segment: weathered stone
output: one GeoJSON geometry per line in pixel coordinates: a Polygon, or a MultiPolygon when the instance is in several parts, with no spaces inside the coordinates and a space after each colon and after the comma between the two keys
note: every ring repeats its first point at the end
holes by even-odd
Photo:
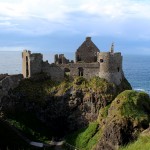
{"type": "Polygon", "coordinates": [[[75,54],[76,60],[76,62],[70,61],[69,60],[65,58],[64,54],[56,55],[55,56],[55,63],[51,64],[48,63],[48,61],[43,61],[43,55],[39,53],[33,53],[33,55],[30,51],[24,50],[22,54],[22,72],[24,77],[31,77],[35,74],[43,72],[48,74],[51,78],[53,80],[57,81],[61,81],[67,76],[71,79],[77,76],[82,76],[87,79],[90,79],[91,77],[98,76],[105,79],[110,82],[114,83],[118,86],[124,79],[124,74],[122,68],[122,57],[120,52],[114,52],[113,45],[112,46],[110,51],[108,52],[100,52],[96,45],[92,42],[91,37],[87,37],[85,41],[82,44],[77,50],[75,54]]]}

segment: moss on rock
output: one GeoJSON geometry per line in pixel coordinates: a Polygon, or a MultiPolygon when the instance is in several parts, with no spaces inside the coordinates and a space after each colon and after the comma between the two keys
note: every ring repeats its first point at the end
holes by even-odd
{"type": "Polygon", "coordinates": [[[138,92],[131,90],[126,90],[117,96],[113,102],[111,103],[110,107],[108,106],[100,110],[98,120],[101,128],[103,128],[103,135],[97,145],[96,150],[101,149],[109,149],[114,150],[121,145],[122,145],[126,144],[132,140],[136,139],[138,134],[149,126],[149,122],[150,120],[149,116],[150,108],[150,100],[149,95],[143,92],[138,92]]]}

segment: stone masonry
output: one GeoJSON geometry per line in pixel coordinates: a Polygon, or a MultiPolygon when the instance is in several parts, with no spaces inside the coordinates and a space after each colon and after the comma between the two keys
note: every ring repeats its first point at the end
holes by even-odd
{"type": "Polygon", "coordinates": [[[108,81],[117,84],[115,85],[119,85],[124,77],[124,74],[122,68],[122,57],[120,52],[114,52],[114,45],[113,43],[109,52],[100,52],[100,51],[93,42],[92,43],[91,37],[87,37],[80,47],[76,50],[75,55],[75,63],[74,61],[70,61],[63,55],[65,54],[56,54],[54,57],[54,63],[49,65],[48,61],[43,62],[43,55],[39,53],[34,53],[33,55],[30,51],[24,50],[22,53],[22,71],[24,78],[32,77],[33,75],[38,73],[43,72],[47,73],[51,78],[53,80],[60,81],[64,79],[65,75],[70,76],[68,77],[82,76],[87,79],[89,79],[94,76],[98,76],[102,78],[104,78],[108,81]]]}

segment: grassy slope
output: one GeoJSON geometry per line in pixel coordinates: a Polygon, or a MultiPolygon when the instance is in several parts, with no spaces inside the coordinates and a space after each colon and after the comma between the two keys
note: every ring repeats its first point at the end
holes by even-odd
{"type": "Polygon", "coordinates": [[[98,123],[96,122],[92,122],[94,123],[90,123],[87,128],[84,128],[79,130],[72,134],[68,136],[66,141],[72,145],[73,145],[78,148],[82,150],[91,150],[93,146],[94,145],[95,145],[99,137],[100,133],[99,131],[98,133],[98,123]]]}
{"type": "MultiPolygon", "coordinates": [[[[149,95],[143,92],[138,92],[130,90],[127,90],[118,95],[115,100],[114,100],[110,106],[110,110],[108,108],[108,106],[100,110],[99,121],[100,125],[104,119],[108,121],[109,123],[113,119],[120,121],[119,120],[122,118],[127,118],[131,120],[134,126],[138,127],[139,129],[142,128],[148,127],[150,121],[149,117],[150,107],[150,100],[149,95]],[[110,112],[109,117],[109,121],[107,120],[108,109],[110,112]],[[113,109],[114,108],[116,109],[113,109]]],[[[122,150],[149,150],[150,148],[150,134],[149,134],[145,136],[139,136],[139,137],[136,141],[125,146],[119,149],[122,150]]]]}
{"type": "MultiPolygon", "coordinates": [[[[149,123],[149,115],[148,115],[150,111],[150,99],[148,95],[142,92],[138,93],[136,92],[126,91],[125,95],[126,94],[128,94],[128,95],[127,99],[128,103],[124,103],[124,105],[122,107],[122,114],[127,117],[132,117],[130,118],[135,119],[135,122],[141,122],[141,124],[149,123]]],[[[137,140],[119,149],[122,150],[149,150],[150,148],[150,134],[142,136],[139,136],[139,138],[137,140]]]]}
{"type": "Polygon", "coordinates": [[[138,92],[130,90],[126,90],[117,96],[116,98],[112,103],[110,107],[111,112],[111,116],[116,116],[118,119],[123,117],[127,118],[131,120],[136,124],[142,124],[147,123],[147,125],[149,121],[149,117],[148,113],[150,112],[150,100],[149,95],[143,92],[138,92]],[[114,108],[116,109],[113,109],[114,108]]]}
{"type": "Polygon", "coordinates": [[[150,135],[148,136],[140,136],[135,142],[128,144],[128,145],[121,148],[118,150],[150,150],[150,135]]]}

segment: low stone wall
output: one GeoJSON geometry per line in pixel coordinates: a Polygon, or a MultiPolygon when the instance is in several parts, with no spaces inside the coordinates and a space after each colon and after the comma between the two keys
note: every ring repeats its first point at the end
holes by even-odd
{"type": "Polygon", "coordinates": [[[6,74],[8,75],[4,77],[0,82],[0,101],[2,97],[7,95],[9,90],[12,89],[16,88],[21,80],[23,79],[23,75],[21,74],[14,75],[10,75],[6,74]]]}

